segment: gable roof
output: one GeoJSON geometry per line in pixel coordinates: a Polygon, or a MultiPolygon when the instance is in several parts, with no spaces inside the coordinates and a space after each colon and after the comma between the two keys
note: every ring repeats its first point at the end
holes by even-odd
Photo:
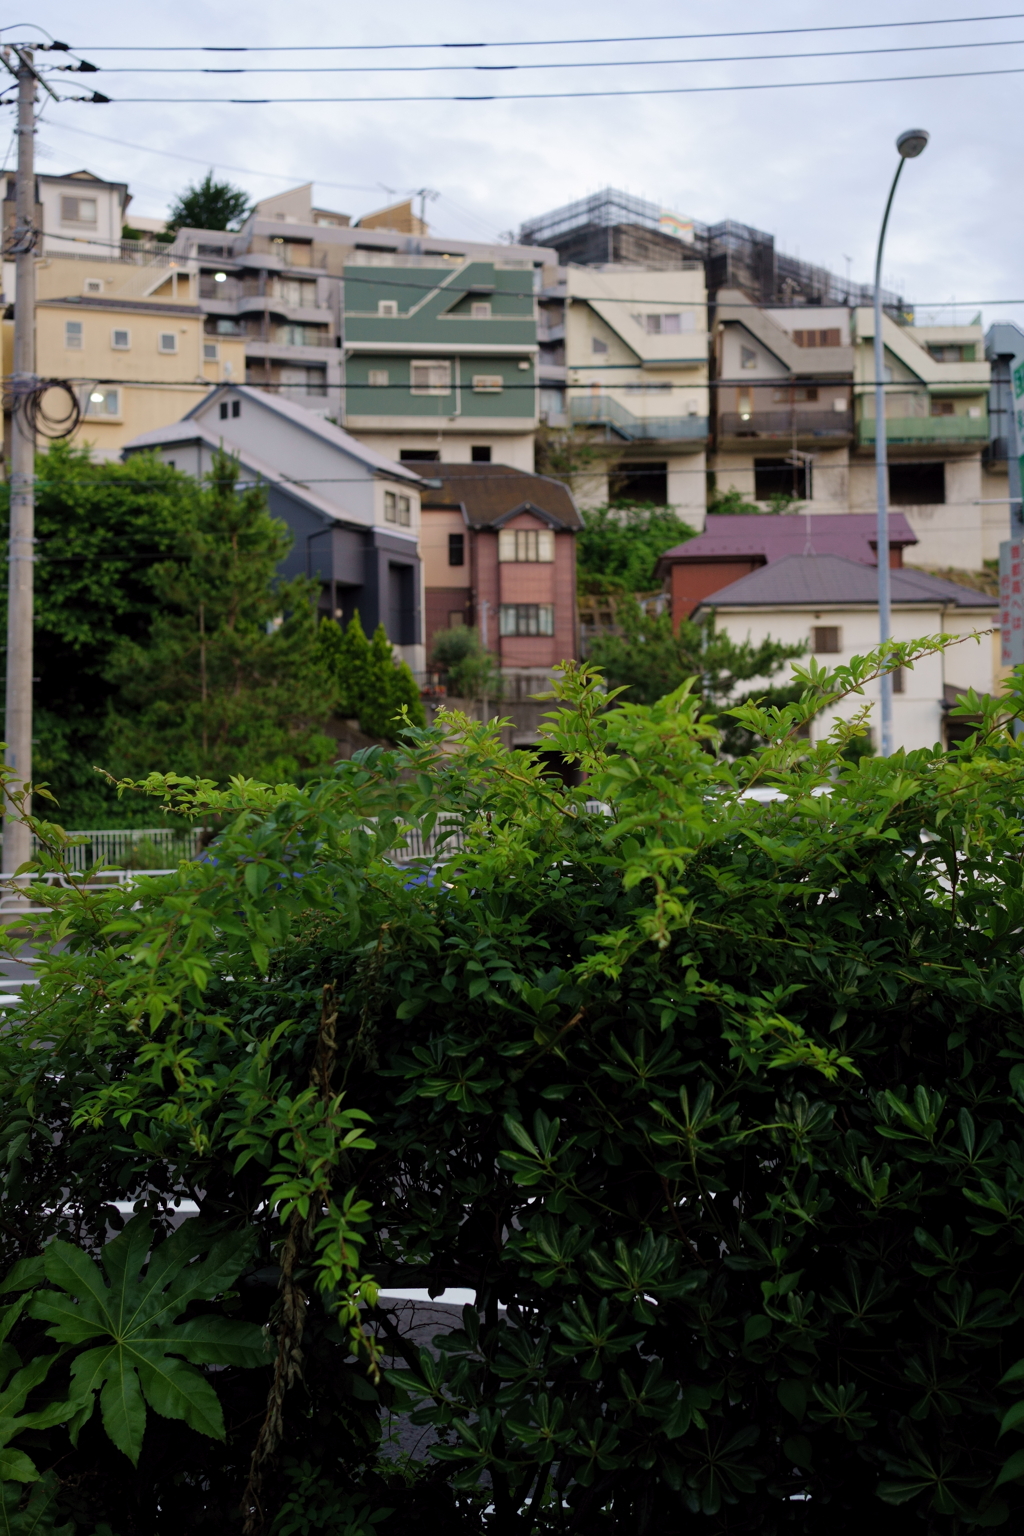
{"type": "MultiPolygon", "coordinates": [[[[303,503],[330,523],[348,526],[356,524],[353,516],[329,502],[305,484],[289,478],[265,461],[247,451],[235,449],[241,468],[303,503]]],[[[225,446],[220,435],[211,431],[202,423],[186,417],[178,422],[141,434],[122,448],[122,459],[147,449],[195,445],[204,445],[216,452],[225,446]]]]}
{"type": "Polygon", "coordinates": [[[554,527],[575,531],[584,526],[572,496],[565,484],[548,477],[499,464],[441,463],[430,466],[441,488],[424,492],[421,503],[422,511],[462,509],[470,528],[497,528],[518,512],[531,511],[554,527]]]}
{"type": "Polygon", "coordinates": [[[191,408],[183,420],[195,419],[222,398],[241,397],[287,420],[292,424],[363,464],[373,472],[409,482],[418,486],[423,484],[423,478],[407,467],[368,447],[334,424],[315,415],[303,407],[254,387],[240,384],[222,384],[214,388],[191,408]]]}
{"type": "MultiPolygon", "coordinates": [[[[708,514],[704,532],[666,551],[659,559],[658,574],[663,576],[673,564],[713,560],[762,558],[767,564],[790,555],[802,555],[810,542],[813,555],[836,555],[870,565],[875,563],[876,518],[874,513],[812,514],[708,514]]],[[[917,537],[903,513],[890,514],[890,546],[902,548],[917,543],[917,537]]]]}
{"type": "MultiPolygon", "coordinates": [[[[741,607],[778,607],[877,606],[877,570],[862,563],[833,555],[791,555],[766,565],[702,599],[696,610],[741,607]]],[[[991,611],[999,606],[996,598],[914,569],[898,568],[890,572],[892,604],[900,605],[956,607],[991,611]]]]}

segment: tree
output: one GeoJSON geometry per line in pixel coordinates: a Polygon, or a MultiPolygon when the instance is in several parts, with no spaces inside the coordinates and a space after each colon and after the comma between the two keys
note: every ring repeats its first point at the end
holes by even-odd
{"type": "MultiPolygon", "coordinates": [[[[776,706],[800,696],[800,684],[771,684],[788,662],[804,654],[805,644],[788,645],[768,638],[755,646],[748,641],[737,643],[710,621],[700,624],[685,619],[674,626],[671,612],[649,616],[635,601],[618,606],[623,633],[597,635],[590,644],[590,661],[604,670],[612,687],[625,689],[630,702],[651,704],[693,678],[707,709],[720,716],[731,707],[754,696],[776,706]],[[756,679],[759,686],[744,695],[738,686],[756,679]]],[[[725,732],[728,749],[750,749],[736,721],[722,717],[717,723],[725,732]]]]}
{"type": "Polygon", "coordinates": [[[270,517],[262,487],[238,487],[238,460],[219,452],[200,497],[197,521],[182,535],[188,558],[155,567],[152,579],[159,606],[144,640],[123,639],[113,651],[106,674],[118,690],[110,725],[108,762],[126,773],[146,773],[159,764],[172,763],[177,771],[225,780],[233,774],[282,780],[330,761],[335,748],[322,729],[333,707],[334,691],[318,645],[314,585],[302,579],[279,584],[275,572],[290,543],[286,525],[270,517]]]}
{"type": "Polygon", "coordinates": [[[228,182],[215,180],[212,167],[198,184],[189,184],[171,205],[166,228],[173,232],[182,227],[213,230],[227,230],[241,226],[253,206],[247,193],[228,182]]]}
{"type": "Polygon", "coordinates": [[[671,547],[694,537],[696,530],[669,508],[656,506],[623,508],[604,507],[583,511],[583,527],[577,537],[577,570],[581,589],[593,590],[591,583],[596,580],[625,593],[649,592],[658,586],[655,570],[658,559],[671,547]]]}
{"type": "Polygon", "coordinates": [[[379,624],[371,640],[367,640],[357,611],[344,630],[328,619],[321,620],[320,645],[324,662],[338,690],[336,713],[343,718],[356,718],[364,732],[380,739],[395,740],[402,732],[401,719],[403,706],[411,726],[425,725],[425,714],[418,687],[411,671],[404,661],[397,662],[383,625],[379,624]]]}
{"type": "Polygon", "coordinates": [[[442,673],[448,694],[473,701],[486,699],[498,703],[504,695],[505,681],[492,653],[483,648],[478,630],[471,626],[459,626],[434,633],[430,664],[442,673]]]}
{"type": "MultiPolygon", "coordinates": [[[[0,1249],[4,1294],[28,1297],[7,1335],[23,1370],[41,1361],[30,1426],[7,1442],[39,1472],[55,1518],[138,1536],[230,1523],[241,1500],[248,1530],[484,1531],[500,1536],[746,1532],[824,1536],[906,1526],[956,1536],[1024,1519],[1024,1315],[1021,1311],[1024,845],[1019,799],[1024,747],[1004,722],[1024,715],[1024,675],[1003,702],[967,696],[959,710],[982,724],[963,746],[849,763],[842,755],[866,721],[841,722],[813,748],[799,736],[810,717],[939,646],[900,643],[830,674],[809,661],[802,700],[777,711],[741,706],[735,719],[766,746],[726,763],[694,692],[609,710],[598,678],[569,672],[546,741],[588,776],[580,791],[553,785],[527,754],[503,750],[496,728],[452,718],[390,753],[375,748],[307,787],[198,783],[154,775],[145,790],[194,815],[225,818],[217,859],[118,892],[48,892],[38,986],[0,1032],[0,1249]],[[223,1441],[153,1403],[133,1466],[102,1416],[60,1422],[88,1340],[52,1337],[54,1312],[83,1328],[95,1313],[68,1302],[98,1253],[137,1290],[161,1294],[170,1271],[161,1242],[185,1197],[201,1208],[181,1245],[204,1260],[201,1295],[151,1342],[195,1367],[222,1407],[223,1441]],[[377,1300],[376,1286],[466,1289],[474,1300],[421,1346],[377,1300]],[[441,804],[461,821],[462,845],[438,878],[414,878],[386,858],[410,821],[426,832],[441,804]],[[409,1409],[437,1438],[432,1455],[380,1453],[382,1420],[409,1409]],[[230,1323],[267,1327],[269,1364],[223,1364],[230,1323]],[[154,1227],[112,1254],[113,1190],[154,1227]],[[218,1272],[209,1242],[215,1232],[233,1256],[218,1272]]],[[[33,1484],[17,1482],[0,1507],[18,1509],[33,1484]]]]}
{"type": "MultiPolygon", "coordinates": [[[[120,801],[93,765],[106,759],[108,710],[116,690],[106,672],[117,643],[142,640],[147,634],[157,598],[156,572],[172,560],[188,558],[183,540],[198,514],[200,491],[195,481],[151,454],[138,454],[128,463],[91,461],[89,450],[58,442],[36,459],[35,674],[34,777],[50,785],[66,825],[84,827],[130,825],[137,808],[120,801]]],[[[0,517],[5,530],[9,506],[9,485],[0,486],[0,517]]],[[[0,583],[0,624],[6,625],[7,579],[0,583]]],[[[153,807],[138,806],[138,813],[153,820],[153,807]]]]}
{"type": "Polygon", "coordinates": [[[746,502],[738,489],[732,488],[726,491],[713,490],[709,496],[707,510],[709,514],[720,515],[742,515],[761,514],[764,510],[754,503],[746,502]]]}

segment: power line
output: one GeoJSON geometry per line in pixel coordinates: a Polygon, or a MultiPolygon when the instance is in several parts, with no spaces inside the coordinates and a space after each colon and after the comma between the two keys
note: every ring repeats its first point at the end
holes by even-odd
{"type": "Polygon", "coordinates": [[[781,61],[855,57],[1012,46],[1020,46],[1021,38],[948,43],[791,53],[705,56],[661,59],[617,59],[586,61],[550,61],[491,65],[465,64],[387,65],[268,66],[220,68],[193,66],[100,66],[97,73],[235,75],[351,73],[378,74],[457,72],[496,72],[674,66],[719,63],[781,61]]]}
{"type": "Polygon", "coordinates": [[[570,38],[417,43],[276,45],[84,45],[74,51],[103,52],[317,52],[334,51],[353,52],[464,48],[502,48],[574,46],[670,41],[695,41],[750,37],[803,35],[910,27],[978,23],[1024,18],[1024,13],[1003,13],[993,15],[834,25],[817,27],[780,28],[686,34],[661,34],[608,37],[576,37],[570,38]]]}
{"type": "Polygon", "coordinates": [[[461,103],[626,98],[801,89],[883,83],[893,83],[991,77],[1023,74],[1024,67],[974,71],[952,71],[913,75],[724,84],[720,85],[646,88],[466,95],[316,96],[264,98],[170,97],[113,97],[101,104],[209,105],[214,104],[250,105],[291,104],[305,105],[334,104],[461,103]]]}

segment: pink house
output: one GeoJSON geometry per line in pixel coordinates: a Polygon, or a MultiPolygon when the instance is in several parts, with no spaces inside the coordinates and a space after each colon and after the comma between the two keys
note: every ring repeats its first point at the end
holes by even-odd
{"type": "Polygon", "coordinates": [[[435,632],[460,624],[476,624],[483,641],[507,674],[538,674],[578,655],[576,604],[575,538],[582,521],[569,490],[557,480],[494,463],[437,463],[428,471],[438,487],[424,490],[421,503],[421,551],[424,573],[425,635],[428,657],[435,632]]]}

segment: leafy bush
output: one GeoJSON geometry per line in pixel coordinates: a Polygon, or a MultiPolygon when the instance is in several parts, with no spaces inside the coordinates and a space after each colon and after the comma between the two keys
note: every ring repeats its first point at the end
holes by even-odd
{"type": "Polygon", "coordinates": [[[630,593],[652,591],[658,584],[654,568],[660,556],[670,548],[695,536],[696,529],[669,508],[657,506],[615,508],[607,506],[582,511],[583,527],[576,540],[578,576],[582,590],[591,590],[594,582],[630,593]]]}
{"type": "Polygon", "coordinates": [[[473,700],[486,698],[494,702],[500,701],[504,692],[505,680],[492,653],[483,649],[478,629],[468,626],[460,626],[436,632],[433,637],[431,662],[443,675],[448,692],[455,697],[473,700]]]}
{"type": "MultiPolygon", "coordinates": [[[[739,724],[769,745],[731,764],[715,753],[713,728],[685,688],[650,707],[609,704],[586,673],[569,672],[549,741],[589,775],[585,790],[559,789],[487,727],[455,719],[392,754],[373,749],[309,788],[150,782],[175,810],[229,815],[215,861],[98,897],[52,894],[54,952],[0,1040],[5,1258],[32,1260],[51,1241],[103,1247],[115,1190],[163,1229],[188,1191],[211,1229],[253,1233],[250,1266],[206,1312],[269,1325],[275,1365],[205,1374],[225,1405],[223,1443],[170,1419],[146,1428],[137,1472],[90,1420],[76,1450],[60,1426],[33,1432],[32,1461],[62,1479],[60,1515],[134,1536],[231,1521],[244,1498],[248,1530],[367,1522],[382,1536],[419,1529],[541,1533],[764,1532],[824,1536],[912,1522],[948,1536],[1024,1518],[1024,1297],[1024,1112],[1022,746],[999,724],[996,704],[969,696],[961,710],[983,726],[961,749],[846,762],[861,720],[812,748],[797,738],[802,721],[878,673],[870,659],[828,675],[811,661],[802,704],[738,710],[739,724]],[[432,1350],[412,1347],[374,1296],[387,1286],[468,1287],[477,1299],[432,1350]],[[426,834],[440,808],[461,816],[467,844],[439,879],[416,881],[382,856],[411,819],[426,834]],[[437,1445],[401,1475],[378,1447],[382,1404],[437,1428],[437,1445]],[[744,795],[771,786],[781,797],[765,804],[744,795]]],[[[32,1314],[11,1329],[23,1361],[53,1348],[32,1314]]],[[[908,665],[929,646],[892,645],[883,665],[908,665]]],[[[31,1305],[43,1319],[59,1293],[51,1279],[31,1305]]],[[[1016,679],[1009,707],[1024,711],[1024,679],[1016,679]]]]}
{"type": "Polygon", "coordinates": [[[371,640],[367,639],[357,611],[344,630],[330,619],[321,620],[319,636],[320,653],[325,670],[339,690],[335,710],[342,718],[356,718],[367,735],[394,740],[400,731],[399,717],[404,706],[411,725],[423,726],[425,715],[418,688],[412,673],[404,661],[396,663],[391,643],[382,624],[378,626],[371,640]]]}

